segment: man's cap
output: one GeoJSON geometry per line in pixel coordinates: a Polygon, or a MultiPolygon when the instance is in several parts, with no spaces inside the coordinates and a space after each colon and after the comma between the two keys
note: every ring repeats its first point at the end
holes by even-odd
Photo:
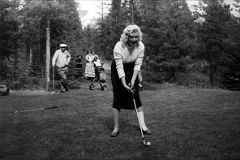
{"type": "Polygon", "coordinates": [[[61,44],[58,46],[63,47],[67,47],[67,45],[65,44],[61,44]]]}

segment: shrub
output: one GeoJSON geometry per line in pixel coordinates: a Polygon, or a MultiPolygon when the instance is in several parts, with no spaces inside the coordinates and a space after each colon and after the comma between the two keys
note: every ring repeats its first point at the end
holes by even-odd
{"type": "Polygon", "coordinates": [[[209,76],[205,74],[200,72],[196,72],[184,73],[177,72],[176,74],[175,72],[175,80],[178,85],[181,85],[190,87],[205,88],[209,88],[211,87],[209,81],[209,76]]]}
{"type": "Polygon", "coordinates": [[[45,78],[28,77],[23,75],[9,83],[9,88],[13,90],[27,89],[32,90],[43,90],[45,86],[46,81],[45,78]]]}

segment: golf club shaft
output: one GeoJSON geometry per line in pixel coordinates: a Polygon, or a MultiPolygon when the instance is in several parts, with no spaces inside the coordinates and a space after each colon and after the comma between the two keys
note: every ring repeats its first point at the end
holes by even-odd
{"type": "Polygon", "coordinates": [[[55,67],[53,67],[53,90],[54,92],[55,88],[54,84],[55,86],[54,82],[55,80],[55,76],[54,73],[55,75],[54,69],[55,71],[55,67]]]}
{"type": "Polygon", "coordinates": [[[133,101],[135,109],[137,115],[139,126],[141,133],[142,137],[145,138],[141,127],[140,124],[139,120],[139,116],[137,110],[135,99],[133,97],[133,101]]]}

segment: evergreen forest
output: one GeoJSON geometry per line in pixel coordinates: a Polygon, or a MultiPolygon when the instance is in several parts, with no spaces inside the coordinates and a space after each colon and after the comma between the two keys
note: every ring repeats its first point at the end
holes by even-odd
{"type": "MultiPolygon", "coordinates": [[[[61,42],[68,44],[68,49],[72,56],[69,74],[69,79],[73,81],[79,81],[74,75],[75,58],[79,55],[85,57],[87,51],[92,50],[99,54],[101,59],[111,61],[112,57],[113,47],[120,38],[122,32],[126,25],[133,23],[139,25],[143,33],[143,42],[145,45],[145,55],[142,70],[144,82],[161,84],[167,82],[186,86],[208,88],[215,87],[233,90],[240,90],[240,17],[233,15],[230,5],[226,4],[224,0],[199,0],[199,5],[195,5],[196,11],[192,12],[187,4],[186,0],[113,0],[109,3],[103,5],[109,5],[110,10],[106,16],[99,18],[96,24],[83,27],[79,15],[77,2],[73,0],[0,0],[0,84],[6,84],[12,89],[44,89],[46,86],[46,72],[47,28],[50,32],[50,56],[51,58],[61,42]]],[[[235,11],[240,15],[240,0],[234,0],[235,11]]]]}

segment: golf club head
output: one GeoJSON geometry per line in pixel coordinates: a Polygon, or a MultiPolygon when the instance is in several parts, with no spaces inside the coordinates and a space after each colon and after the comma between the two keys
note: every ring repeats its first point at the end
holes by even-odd
{"type": "Polygon", "coordinates": [[[151,144],[151,142],[147,141],[145,141],[144,144],[145,147],[149,147],[151,144]]]}
{"type": "Polygon", "coordinates": [[[147,147],[151,145],[151,142],[149,141],[147,141],[146,137],[143,137],[143,144],[146,148],[147,147]]]}

